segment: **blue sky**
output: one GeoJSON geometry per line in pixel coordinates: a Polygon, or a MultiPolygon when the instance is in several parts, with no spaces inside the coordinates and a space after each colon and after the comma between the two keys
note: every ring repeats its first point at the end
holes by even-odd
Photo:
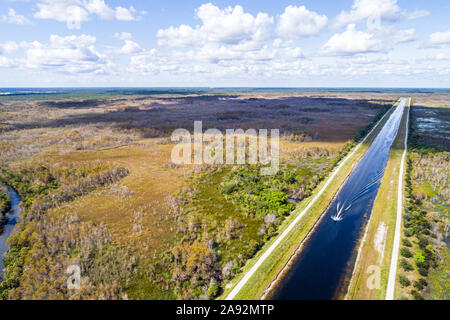
{"type": "Polygon", "coordinates": [[[450,3],[446,0],[354,0],[332,1],[319,0],[293,1],[185,1],[45,0],[32,1],[20,0],[0,0],[0,87],[57,86],[267,86],[294,87],[328,86],[391,87],[450,87],[450,3]]]}

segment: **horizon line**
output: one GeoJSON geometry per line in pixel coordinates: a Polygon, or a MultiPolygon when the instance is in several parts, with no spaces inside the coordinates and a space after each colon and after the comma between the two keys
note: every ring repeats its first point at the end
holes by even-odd
{"type": "Polygon", "coordinates": [[[370,86],[297,86],[293,87],[289,86],[283,87],[285,86],[178,86],[173,86],[44,86],[22,86],[4,87],[0,87],[0,89],[104,89],[109,88],[132,89],[136,88],[143,89],[151,89],[160,88],[165,89],[170,88],[209,89],[313,89],[317,88],[332,89],[450,89],[450,87],[406,87],[370,86]]]}

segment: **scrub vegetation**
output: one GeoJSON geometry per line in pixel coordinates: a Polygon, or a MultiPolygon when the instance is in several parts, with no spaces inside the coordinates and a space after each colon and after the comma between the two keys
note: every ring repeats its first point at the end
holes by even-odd
{"type": "Polygon", "coordinates": [[[448,239],[448,224],[450,199],[449,178],[450,152],[448,136],[450,111],[449,107],[433,107],[429,106],[412,108],[410,132],[409,150],[407,162],[406,177],[405,212],[403,218],[403,228],[400,267],[398,271],[401,288],[397,298],[404,299],[431,299],[448,300],[450,291],[448,271],[450,266],[448,239]]]}
{"type": "MultiPolygon", "coordinates": [[[[265,242],[277,234],[278,228],[296,207],[296,203],[310,196],[312,191],[328,172],[333,165],[333,160],[343,152],[347,152],[347,147],[338,152],[326,151],[312,147],[309,151],[308,161],[301,161],[302,157],[294,158],[289,158],[291,162],[282,164],[277,174],[273,176],[262,176],[258,166],[215,167],[195,175],[192,185],[191,195],[186,202],[185,213],[179,221],[179,231],[183,234],[181,251],[190,250],[190,246],[205,242],[210,251],[203,251],[208,255],[212,254],[214,258],[207,261],[215,261],[217,268],[209,268],[209,286],[206,293],[209,297],[214,297],[221,293],[221,284],[233,278],[245,264],[248,259],[252,258],[265,242]]],[[[193,289],[198,284],[191,281],[179,282],[184,285],[190,294],[186,297],[192,298],[193,289]]],[[[305,154],[305,146],[293,151],[289,154],[305,154]]],[[[177,278],[180,274],[180,270],[175,268],[177,278]]],[[[203,290],[198,290],[200,297],[203,290]]],[[[176,255],[180,254],[177,248],[176,255]]],[[[204,296],[206,285],[203,289],[204,296]]],[[[183,290],[181,286],[177,288],[183,290]]]]}
{"type": "Polygon", "coordinates": [[[99,163],[79,163],[66,166],[31,161],[16,167],[1,168],[0,177],[1,181],[6,182],[22,196],[25,213],[13,236],[7,239],[10,247],[5,260],[6,271],[0,286],[0,294],[2,298],[19,299],[47,299],[102,298],[109,299],[119,297],[122,292],[120,282],[126,281],[133,266],[133,259],[116,248],[109,233],[104,226],[96,226],[89,223],[81,222],[76,214],[56,216],[46,213],[49,209],[59,206],[93,190],[98,187],[114,183],[129,173],[127,169],[99,163]],[[79,265],[84,276],[81,289],[74,292],[68,291],[66,268],[72,264],[79,265]]]}

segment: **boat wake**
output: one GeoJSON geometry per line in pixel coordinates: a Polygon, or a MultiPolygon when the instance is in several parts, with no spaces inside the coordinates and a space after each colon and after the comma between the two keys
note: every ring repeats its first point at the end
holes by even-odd
{"type": "Polygon", "coordinates": [[[383,176],[384,170],[377,173],[373,178],[369,180],[367,184],[349,200],[338,201],[336,209],[336,214],[332,215],[330,218],[336,222],[341,221],[345,212],[351,208],[353,204],[372,191],[380,182],[383,176]]]}

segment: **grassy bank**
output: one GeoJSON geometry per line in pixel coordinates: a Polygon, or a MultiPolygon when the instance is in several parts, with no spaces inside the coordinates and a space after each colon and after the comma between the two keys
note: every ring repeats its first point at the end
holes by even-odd
{"type": "MultiPolygon", "coordinates": [[[[328,186],[309,209],[308,213],[303,216],[298,222],[295,227],[295,231],[290,231],[279,245],[259,267],[242,288],[234,299],[259,299],[272,282],[283,269],[316,222],[328,205],[345,179],[350,173],[356,164],[363,155],[389,116],[386,116],[369,136],[365,143],[361,145],[339,169],[328,186]]],[[[219,298],[223,299],[226,298],[233,288],[256,263],[259,259],[277,239],[277,235],[267,242],[263,247],[244,267],[241,273],[228,283],[223,293],[219,298]]],[[[280,227],[277,234],[281,235],[309,204],[320,191],[330,178],[327,178],[318,185],[309,197],[300,202],[294,211],[284,222],[280,227]]]]}

